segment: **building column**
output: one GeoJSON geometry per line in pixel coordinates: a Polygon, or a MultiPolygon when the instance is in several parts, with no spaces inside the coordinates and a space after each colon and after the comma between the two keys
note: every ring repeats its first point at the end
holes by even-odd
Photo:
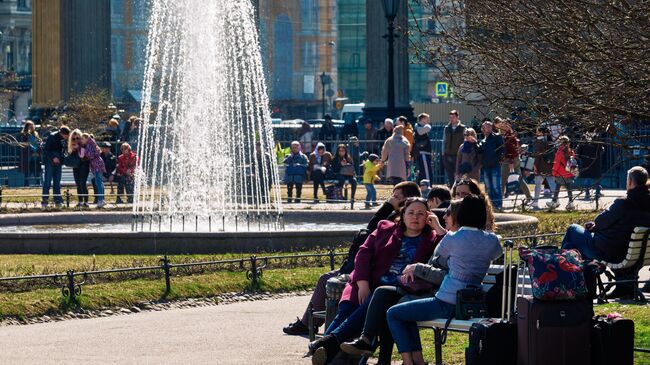
{"type": "Polygon", "coordinates": [[[366,79],[366,95],[364,115],[376,121],[382,120],[388,117],[394,118],[398,116],[403,115],[413,120],[413,110],[409,103],[409,66],[407,28],[408,7],[407,1],[403,0],[395,20],[396,33],[394,59],[395,93],[395,115],[389,116],[387,108],[388,80],[388,41],[383,37],[387,32],[387,23],[381,3],[377,1],[366,1],[366,37],[367,41],[366,54],[367,72],[366,79]]]}

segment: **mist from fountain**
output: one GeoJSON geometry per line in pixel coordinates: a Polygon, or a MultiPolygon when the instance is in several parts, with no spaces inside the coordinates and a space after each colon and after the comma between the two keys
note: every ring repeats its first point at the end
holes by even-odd
{"type": "Polygon", "coordinates": [[[152,4],[142,98],[141,124],[138,147],[140,162],[135,179],[134,226],[143,231],[169,222],[167,229],[175,230],[173,222],[203,222],[199,230],[208,231],[207,224],[225,230],[234,230],[234,224],[253,226],[263,230],[281,227],[282,214],[277,163],[274,158],[274,144],[260,48],[253,7],[249,0],[226,1],[172,0],[152,0],[152,4]]]}

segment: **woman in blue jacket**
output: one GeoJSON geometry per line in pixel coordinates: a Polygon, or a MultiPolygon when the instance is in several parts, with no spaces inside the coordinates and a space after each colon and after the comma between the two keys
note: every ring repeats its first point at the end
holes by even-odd
{"type": "Polygon", "coordinates": [[[285,182],[287,185],[288,203],[292,203],[293,191],[294,185],[296,189],[296,197],[295,202],[300,204],[301,198],[302,186],[306,178],[306,174],[308,163],[308,157],[300,151],[300,143],[294,140],[291,144],[291,151],[290,155],[286,156],[283,163],[286,165],[285,176],[285,182]]]}

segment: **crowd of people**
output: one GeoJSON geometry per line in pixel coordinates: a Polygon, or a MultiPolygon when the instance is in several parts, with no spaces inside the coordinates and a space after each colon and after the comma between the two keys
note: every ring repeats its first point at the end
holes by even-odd
{"type": "MultiPolygon", "coordinates": [[[[61,190],[62,167],[66,166],[72,169],[77,193],[77,208],[89,207],[91,195],[88,188],[88,179],[90,174],[93,191],[93,202],[98,208],[102,208],[106,204],[105,189],[109,185],[112,194],[114,184],[117,184],[116,204],[124,203],[123,196],[129,204],[133,202],[133,196],[135,173],[137,165],[137,156],[128,142],[114,141],[110,139],[99,141],[94,135],[62,125],[56,132],[48,133],[47,138],[42,142],[34,130],[32,122],[25,122],[25,128],[30,134],[23,133],[25,140],[29,140],[30,136],[35,136],[37,143],[29,144],[30,149],[24,149],[36,155],[40,149],[43,157],[35,157],[39,166],[42,162],[44,169],[41,204],[43,209],[48,208],[50,191],[52,187],[54,204],[59,208],[63,202],[61,190]],[[120,147],[117,158],[113,152],[116,145],[120,147]]],[[[105,133],[109,133],[117,127],[117,120],[111,118],[105,133]]]]}
{"type": "Polygon", "coordinates": [[[498,211],[503,210],[503,199],[513,192],[524,194],[525,204],[535,209],[558,208],[560,188],[564,187],[569,198],[566,210],[575,209],[573,192],[578,174],[586,184],[582,187],[588,199],[592,190],[599,194],[600,161],[603,151],[602,145],[590,142],[595,134],[585,133],[586,143],[579,143],[577,152],[573,150],[570,138],[551,126],[538,127],[530,147],[521,143],[511,121],[501,117],[483,119],[479,130],[465,125],[460,120],[458,111],[452,110],[449,115],[449,123],[444,127],[440,159],[435,158],[430,136],[432,125],[429,115],[421,113],[413,125],[403,115],[395,120],[386,119],[379,130],[375,129],[371,120],[365,118],[358,123],[364,127],[357,128],[355,124],[346,124],[339,134],[327,114],[317,138],[306,121],[300,129],[298,139],[291,144],[291,153],[283,160],[286,167],[284,180],[287,184],[290,202],[301,202],[302,184],[310,180],[314,182],[314,202],[319,202],[319,186],[328,199],[337,200],[345,183],[351,184],[352,192],[351,200],[355,198],[358,177],[366,189],[365,205],[368,209],[376,204],[376,183],[383,182],[393,185],[410,180],[429,187],[433,179],[434,164],[439,163],[450,187],[459,179],[468,178],[483,182],[492,205],[498,211]],[[542,192],[553,198],[543,208],[539,203],[542,192]],[[327,197],[325,183],[328,179],[337,183],[327,197]],[[528,177],[535,182],[534,196],[527,184],[528,177]],[[334,144],[337,138],[348,144],[334,144]]]}
{"type": "MultiPolygon", "coordinates": [[[[496,227],[491,201],[474,178],[463,178],[456,181],[451,190],[446,186],[433,186],[426,190],[427,195],[422,197],[422,189],[414,182],[406,181],[396,184],[389,199],[381,205],[365,229],[360,231],[354,238],[345,261],[340,269],[323,274],[319,279],[304,315],[282,329],[287,335],[304,335],[309,333],[309,312],[325,310],[327,281],[342,274],[349,274],[340,299],[336,316],[326,329],[322,338],[308,344],[308,350],[312,357],[312,364],[321,365],[328,364],[341,352],[359,356],[370,356],[379,349],[378,364],[391,364],[392,346],[396,345],[404,364],[424,364],[417,322],[450,317],[455,313],[458,290],[473,286],[479,287],[492,261],[502,256],[503,250],[495,233],[496,227]]],[[[627,172],[627,196],[618,199],[607,209],[597,216],[594,223],[570,226],[562,243],[563,248],[578,250],[585,261],[600,260],[616,263],[624,260],[630,235],[634,228],[650,222],[650,192],[648,188],[648,171],[638,165],[627,172]]],[[[630,283],[620,283],[608,297],[625,297],[633,294],[630,283]]],[[[614,271],[618,279],[625,279],[626,271],[614,271]]],[[[322,320],[315,319],[312,323],[316,329],[324,324],[322,320]]]]}

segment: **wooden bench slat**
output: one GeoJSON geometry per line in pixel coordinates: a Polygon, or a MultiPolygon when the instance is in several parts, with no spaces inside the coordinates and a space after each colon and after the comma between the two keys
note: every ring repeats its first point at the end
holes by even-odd
{"type": "MultiPolygon", "coordinates": [[[[485,318],[473,318],[475,319],[463,320],[457,320],[455,319],[451,321],[448,328],[451,330],[458,331],[468,332],[472,325],[478,322],[485,318]]],[[[431,328],[444,328],[446,323],[447,319],[436,319],[429,321],[417,322],[418,327],[431,328]]]]}

